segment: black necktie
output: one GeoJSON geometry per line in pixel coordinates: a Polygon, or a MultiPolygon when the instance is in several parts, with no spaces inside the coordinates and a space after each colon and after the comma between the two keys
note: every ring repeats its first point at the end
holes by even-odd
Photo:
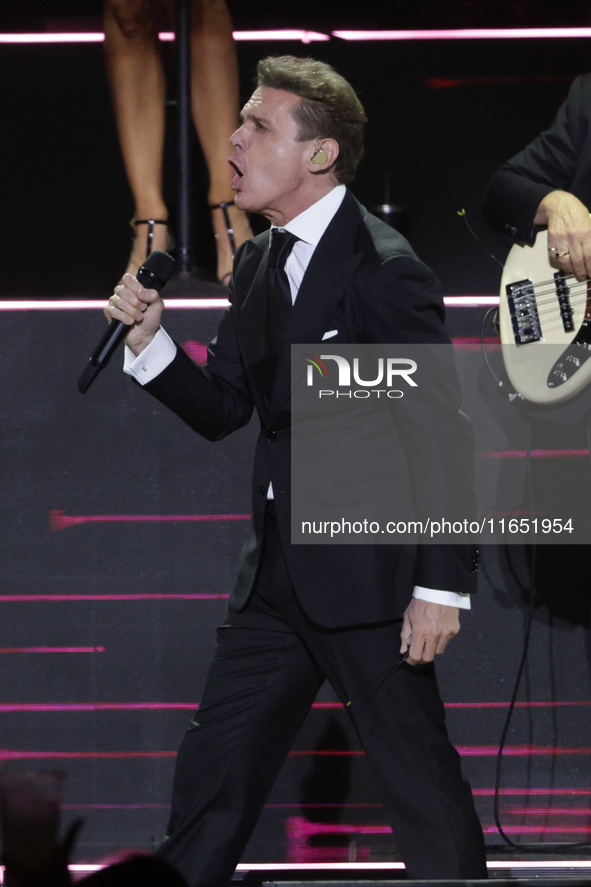
{"type": "Polygon", "coordinates": [[[265,387],[269,395],[271,390],[277,365],[278,355],[284,338],[292,303],[291,292],[288,279],[284,267],[295,243],[299,238],[284,229],[273,229],[270,243],[266,275],[266,303],[265,336],[267,359],[265,387]]]}

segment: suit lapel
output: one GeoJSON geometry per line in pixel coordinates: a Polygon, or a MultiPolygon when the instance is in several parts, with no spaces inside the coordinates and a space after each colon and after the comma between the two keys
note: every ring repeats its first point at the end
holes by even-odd
{"type": "Polygon", "coordinates": [[[238,307],[238,315],[237,319],[240,342],[248,366],[253,366],[259,361],[264,351],[264,329],[266,310],[266,301],[265,278],[268,259],[268,249],[261,244],[263,251],[257,270],[245,298],[238,307]]]}
{"type": "Polygon", "coordinates": [[[268,259],[268,235],[266,240],[257,244],[262,251],[258,266],[246,296],[239,305],[234,304],[236,315],[236,326],[239,343],[245,362],[246,369],[251,374],[254,384],[253,388],[257,401],[256,405],[261,416],[267,413],[268,403],[264,390],[264,386],[260,375],[263,370],[262,361],[265,349],[264,342],[264,330],[266,314],[266,295],[265,278],[268,259]]]}
{"type": "MultiPolygon", "coordinates": [[[[274,385],[269,405],[269,419],[272,424],[291,396],[292,387],[291,372],[291,344],[320,342],[342,297],[363,256],[362,252],[355,253],[357,232],[362,221],[362,211],[354,197],[348,191],[341,206],[318,244],[304,277],[288,323],[284,344],[281,351],[274,385]]],[[[302,360],[301,375],[306,365],[302,360]]],[[[300,379],[293,379],[294,388],[300,379]]]]}

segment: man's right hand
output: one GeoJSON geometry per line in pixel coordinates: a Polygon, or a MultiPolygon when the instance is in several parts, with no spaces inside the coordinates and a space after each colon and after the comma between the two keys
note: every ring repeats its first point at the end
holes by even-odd
{"type": "Polygon", "coordinates": [[[154,338],[159,328],[164,304],[157,291],[152,289],[145,289],[133,275],[127,273],[122,277],[123,283],[115,287],[114,293],[103,311],[109,322],[113,320],[118,320],[130,326],[130,331],[126,338],[126,343],[137,356],[147,347],[154,338]]]}
{"type": "Polygon", "coordinates": [[[568,274],[573,274],[581,281],[591,277],[591,218],[588,208],[577,198],[568,192],[556,190],[546,195],[540,203],[534,221],[534,225],[548,225],[548,238],[549,258],[552,265],[568,274]]]}

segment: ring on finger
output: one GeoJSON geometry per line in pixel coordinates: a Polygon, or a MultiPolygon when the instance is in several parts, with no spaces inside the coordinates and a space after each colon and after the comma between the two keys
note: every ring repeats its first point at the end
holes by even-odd
{"type": "Polygon", "coordinates": [[[563,252],[558,252],[556,255],[557,258],[562,258],[570,255],[569,251],[565,251],[563,252]]]}
{"type": "Polygon", "coordinates": [[[553,253],[556,252],[557,252],[558,248],[556,247],[550,247],[549,245],[548,250],[548,251],[553,253]]]}

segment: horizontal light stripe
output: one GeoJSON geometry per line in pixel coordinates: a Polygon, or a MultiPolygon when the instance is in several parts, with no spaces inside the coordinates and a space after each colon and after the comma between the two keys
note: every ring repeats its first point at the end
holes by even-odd
{"type": "Polygon", "coordinates": [[[96,647],[8,647],[0,648],[0,654],[25,653],[86,653],[105,652],[105,646],[100,646],[96,647]]]}
{"type": "MultiPolygon", "coordinates": [[[[194,710],[199,707],[199,702],[103,702],[41,702],[37,703],[23,702],[10,702],[0,703],[0,713],[35,712],[54,712],[125,711],[194,710]]],[[[445,709],[483,709],[496,708],[505,709],[509,706],[508,702],[499,703],[493,702],[454,703],[445,703],[445,709]]],[[[590,706],[591,702],[542,702],[536,703],[518,702],[515,707],[522,708],[550,708],[572,706],[590,706]]],[[[343,708],[343,704],[337,701],[325,702],[312,703],[312,709],[319,710],[327,709],[332,710],[343,708]]],[[[228,595],[219,595],[218,598],[226,598],[228,595]]],[[[96,648],[99,653],[105,648],[96,648]]],[[[584,792],[591,794],[591,789],[584,792]]],[[[545,789],[541,792],[551,791],[545,789]]],[[[94,648],[88,648],[90,652],[94,648]]]]}
{"type": "MultiPolygon", "coordinates": [[[[98,299],[86,300],[65,299],[59,300],[46,299],[30,300],[22,299],[18,300],[0,300],[0,311],[24,311],[47,310],[53,311],[78,310],[101,310],[107,305],[107,300],[98,299]]],[[[165,304],[170,309],[198,309],[202,310],[225,309],[230,305],[226,298],[205,299],[166,299],[165,304]]]]}
{"type": "Polygon", "coordinates": [[[92,523],[133,522],[148,522],[153,523],[169,522],[173,523],[184,522],[226,522],[250,520],[250,514],[234,514],[168,515],[149,514],[145,515],[131,515],[121,514],[70,516],[61,510],[54,509],[49,512],[49,522],[52,530],[59,531],[77,525],[92,523]]]}
{"type": "Polygon", "coordinates": [[[167,600],[224,600],[229,597],[228,593],[178,594],[173,593],[169,594],[117,594],[112,594],[34,594],[12,595],[0,595],[0,603],[43,602],[56,602],[60,603],[74,601],[90,602],[109,601],[121,602],[132,601],[167,600]]]}
{"type": "MultiPolygon", "coordinates": [[[[234,31],[233,36],[235,41],[298,41],[305,43],[329,41],[333,37],[348,41],[383,41],[513,39],[568,39],[587,38],[591,36],[591,27],[554,27],[552,28],[495,28],[377,30],[333,30],[330,35],[320,32],[303,29],[276,29],[241,31],[234,31]]],[[[0,43],[9,44],[51,44],[100,43],[104,41],[104,32],[59,32],[53,33],[32,32],[28,33],[0,33],[0,43]]],[[[159,39],[164,42],[175,41],[175,34],[171,32],[159,32],[159,39]]]]}
{"type": "Polygon", "coordinates": [[[104,32],[87,32],[41,33],[6,33],[0,34],[0,43],[7,44],[53,44],[76,43],[95,43],[104,41],[104,32]]]}
{"type": "Polygon", "coordinates": [[[331,40],[330,35],[322,33],[300,29],[278,29],[274,30],[237,31],[232,33],[236,41],[278,41],[293,40],[300,41],[305,44],[312,42],[327,41],[331,40]]]}
{"type": "MultiPolygon", "coordinates": [[[[29,300],[25,299],[2,299],[0,303],[0,311],[69,310],[103,310],[108,300],[97,299],[87,300],[64,299],[60,300],[50,299],[29,300]]],[[[195,309],[200,310],[224,309],[230,306],[228,300],[224,298],[184,299],[169,298],[164,300],[168,309],[175,310],[195,309]]],[[[499,297],[492,295],[475,295],[471,296],[444,296],[444,304],[449,307],[478,307],[495,306],[499,304],[499,297]]]]}
{"type": "MultiPolygon", "coordinates": [[[[0,749],[0,761],[7,760],[82,759],[167,758],[176,757],[176,751],[39,751],[0,749]]],[[[504,750],[504,756],[538,756],[591,755],[591,748],[584,748],[521,746],[507,746],[504,750]]],[[[366,755],[363,750],[292,750],[288,757],[361,757],[366,755]]],[[[455,746],[461,756],[496,756],[499,747],[493,746],[455,746]]]]}
{"type": "MultiPolygon", "coordinates": [[[[104,32],[90,32],[34,33],[8,33],[0,34],[0,43],[9,44],[50,44],[103,43],[105,38],[104,32]]],[[[330,35],[314,31],[310,31],[303,29],[277,29],[271,30],[237,31],[233,32],[234,41],[299,41],[306,44],[321,41],[330,41],[330,35]]],[[[171,42],[175,40],[175,32],[159,32],[159,39],[164,42],[171,42]]]]}
{"type": "MultiPolygon", "coordinates": [[[[506,834],[523,835],[573,834],[579,834],[584,835],[591,834],[591,827],[587,826],[575,826],[571,827],[561,826],[517,826],[503,825],[503,830],[506,834]]],[[[495,826],[487,826],[482,828],[485,834],[499,834],[499,829],[495,826]]],[[[591,873],[591,862],[586,863],[591,873]]]]}
{"type": "Polygon", "coordinates": [[[444,296],[444,304],[448,307],[475,307],[498,306],[500,302],[499,296],[493,295],[467,295],[465,296],[444,296]]]}
{"type": "MultiPolygon", "coordinates": [[[[344,803],[271,803],[265,805],[264,810],[290,810],[311,809],[315,810],[336,809],[382,809],[384,804],[377,802],[346,802],[344,803]]],[[[170,804],[158,802],[142,802],[138,803],[95,803],[61,804],[63,810],[82,810],[86,809],[107,810],[117,809],[126,810],[151,809],[170,809],[170,804]]],[[[574,815],[587,817],[589,813],[589,806],[572,808],[546,806],[548,807],[512,807],[503,811],[507,814],[514,815],[574,815]]],[[[529,790],[510,790],[516,794],[527,794],[529,790]]],[[[476,796],[481,795],[482,791],[472,789],[472,794],[476,796]]],[[[570,795],[573,790],[559,790],[564,795],[570,795]]],[[[548,794],[558,790],[539,790],[537,791],[548,794]]],[[[494,789],[486,790],[490,796],[494,796],[494,789]]],[[[507,790],[500,790],[500,795],[507,795],[507,790]]],[[[591,859],[589,865],[591,870],[591,859]]]]}
{"type": "Polygon", "coordinates": [[[370,30],[338,30],[332,31],[332,36],[345,40],[354,41],[364,41],[385,40],[389,41],[428,40],[463,40],[494,39],[526,39],[587,38],[591,36],[591,27],[555,27],[553,28],[501,28],[479,29],[474,28],[458,29],[370,30]]]}

